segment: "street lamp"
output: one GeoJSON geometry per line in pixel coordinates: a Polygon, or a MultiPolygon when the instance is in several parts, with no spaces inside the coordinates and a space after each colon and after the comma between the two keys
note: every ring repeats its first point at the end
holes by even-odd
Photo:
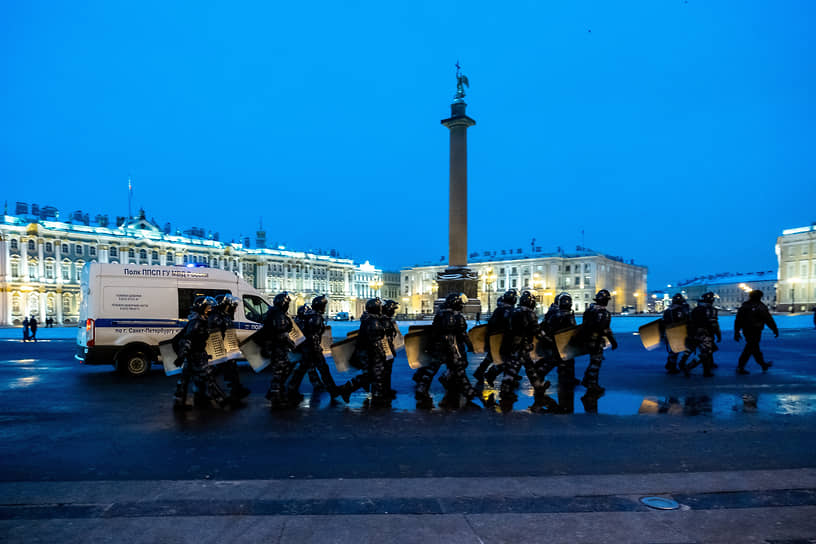
{"type": "Polygon", "coordinates": [[[639,292],[634,292],[633,294],[635,298],[635,313],[638,313],[638,308],[639,292]]]}
{"type": "Polygon", "coordinates": [[[379,290],[382,286],[383,284],[382,280],[378,279],[374,279],[369,282],[369,287],[375,292],[375,296],[379,296],[379,290]]]}
{"type": "Polygon", "coordinates": [[[497,275],[491,266],[488,270],[485,276],[485,281],[487,288],[488,310],[488,314],[492,313],[491,312],[491,285],[497,281],[497,275]]]}
{"type": "Polygon", "coordinates": [[[615,298],[613,298],[617,295],[617,291],[615,290],[614,289],[611,293],[612,305],[612,312],[614,315],[615,311],[615,303],[616,305],[615,298]]]}
{"type": "Polygon", "coordinates": [[[409,297],[402,297],[402,300],[405,307],[404,313],[407,319],[408,313],[408,309],[409,297]]]}
{"type": "Polygon", "coordinates": [[[790,294],[791,292],[791,306],[790,313],[794,313],[795,311],[795,292],[796,284],[799,280],[796,278],[790,278],[789,281],[791,285],[790,294]]]}

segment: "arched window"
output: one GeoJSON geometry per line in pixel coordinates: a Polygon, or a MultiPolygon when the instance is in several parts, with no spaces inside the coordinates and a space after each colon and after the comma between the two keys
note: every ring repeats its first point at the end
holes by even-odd
{"type": "Polygon", "coordinates": [[[44,266],[45,278],[48,280],[54,280],[55,276],[55,265],[54,261],[49,259],[45,261],[45,268],[44,266]]]}
{"type": "Polygon", "coordinates": [[[142,249],[141,249],[139,253],[140,259],[145,259],[147,258],[147,254],[146,250],[142,249]]]}
{"type": "Polygon", "coordinates": [[[168,251],[167,253],[166,260],[167,264],[170,265],[174,264],[174,254],[172,251],[168,251]]]}
{"type": "Polygon", "coordinates": [[[18,250],[19,248],[18,240],[16,239],[11,239],[11,249],[14,250],[18,250]]]}
{"type": "Polygon", "coordinates": [[[132,248],[128,250],[128,257],[131,258],[135,258],[135,250],[132,248]]]}
{"type": "Polygon", "coordinates": [[[35,251],[36,249],[34,240],[29,240],[27,246],[29,251],[35,251]]]}
{"type": "Polygon", "coordinates": [[[152,254],[151,259],[152,257],[153,262],[158,262],[159,260],[159,256],[158,251],[153,251],[152,254]]]}
{"type": "Polygon", "coordinates": [[[53,251],[53,246],[51,242],[47,242],[45,245],[45,251],[49,253],[53,251]]]}
{"type": "Polygon", "coordinates": [[[110,257],[118,257],[118,251],[117,247],[113,246],[111,246],[110,249],[110,257]]]}

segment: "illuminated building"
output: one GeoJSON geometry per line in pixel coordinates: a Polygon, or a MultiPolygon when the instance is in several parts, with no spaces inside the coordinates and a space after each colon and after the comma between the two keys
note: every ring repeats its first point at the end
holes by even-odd
{"type": "Polygon", "coordinates": [[[724,310],[736,311],[748,297],[748,292],[752,290],[760,290],[764,292],[763,302],[771,309],[777,306],[776,291],[777,278],[774,270],[749,273],[724,273],[701,276],[688,280],[678,282],[673,292],[680,291],[687,299],[693,308],[701,295],[707,292],[713,292],[718,297],[715,302],[715,306],[724,310]]]}
{"type": "MultiPolygon", "coordinates": [[[[115,226],[109,223],[107,216],[96,216],[93,225],[87,214],[75,212],[65,221],[60,220],[56,209],[48,207],[18,203],[14,215],[3,214],[0,224],[0,325],[20,324],[25,316],[35,315],[44,326],[46,317],[53,317],[57,324],[75,324],[79,315],[81,269],[88,262],[153,265],[205,266],[233,271],[270,297],[284,289],[292,294],[292,311],[318,294],[327,294],[330,299],[328,310],[330,315],[340,311],[354,312],[358,288],[358,277],[364,275],[367,282],[382,282],[382,271],[370,264],[356,265],[351,259],[312,252],[291,251],[284,248],[248,247],[248,240],[243,243],[222,242],[198,228],[172,234],[168,223],[163,228],[146,218],[143,211],[133,219],[118,218],[115,226]]],[[[258,232],[259,242],[266,237],[262,230],[258,232]]]]}
{"type": "MultiPolygon", "coordinates": [[[[573,307],[576,312],[585,311],[599,289],[608,289],[613,295],[609,308],[615,312],[626,310],[643,312],[646,308],[647,268],[617,257],[605,255],[585,248],[579,248],[573,253],[545,253],[534,247],[532,252],[523,253],[521,249],[474,253],[469,256],[468,265],[478,276],[478,295],[483,311],[495,309],[498,297],[508,289],[515,288],[520,291],[527,289],[535,292],[538,303],[538,313],[544,312],[559,292],[566,291],[573,297],[573,307]]],[[[402,300],[410,314],[431,314],[437,294],[436,273],[444,271],[446,264],[442,262],[436,264],[425,264],[403,269],[401,273],[400,284],[402,300]]]]}
{"type": "Polygon", "coordinates": [[[778,262],[778,270],[777,311],[810,311],[816,304],[816,223],[810,226],[784,230],[782,236],[778,237],[775,248],[778,262]]]}

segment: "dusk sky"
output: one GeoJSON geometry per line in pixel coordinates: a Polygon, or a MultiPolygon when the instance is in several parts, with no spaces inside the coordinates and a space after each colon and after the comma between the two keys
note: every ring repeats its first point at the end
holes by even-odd
{"type": "Polygon", "coordinates": [[[0,176],[3,200],[55,205],[64,217],[72,210],[123,216],[127,211],[127,178],[134,179],[134,208],[145,207],[148,216],[182,229],[198,225],[221,233],[222,240],[255,233],[261,217],[269,240],[293,249],[332,248],[390,270],[447,255],[448,130],[441,125],[455,91],[455,61],[459,60],[472,85],[465,100],[477,125],[469,129],[469,251],[529,248],[532,237],[546,250],[575,249],[585,230],[585,246],[649,266],[649,288],[700,274],[776,269],[774,242],[783,229],[816,222],[816,107],[816,44],[812,36],[816,4],[809,1],[518,2],[407,2],[44,2],[33,0],[0,5],[0,176]]]}

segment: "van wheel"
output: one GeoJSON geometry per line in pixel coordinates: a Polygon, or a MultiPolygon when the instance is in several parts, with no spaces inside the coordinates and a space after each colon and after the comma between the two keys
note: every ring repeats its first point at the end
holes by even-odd
{"type": "Polygon", "coordinates": [[[140,349],[131,349],[126,351],[119,357],[118,366],[118,370],[124,374],[134,377],[140,377],[146,375],[149,371],[151,366],[151,362],[150,358],[146,352],[140,349]]]}

